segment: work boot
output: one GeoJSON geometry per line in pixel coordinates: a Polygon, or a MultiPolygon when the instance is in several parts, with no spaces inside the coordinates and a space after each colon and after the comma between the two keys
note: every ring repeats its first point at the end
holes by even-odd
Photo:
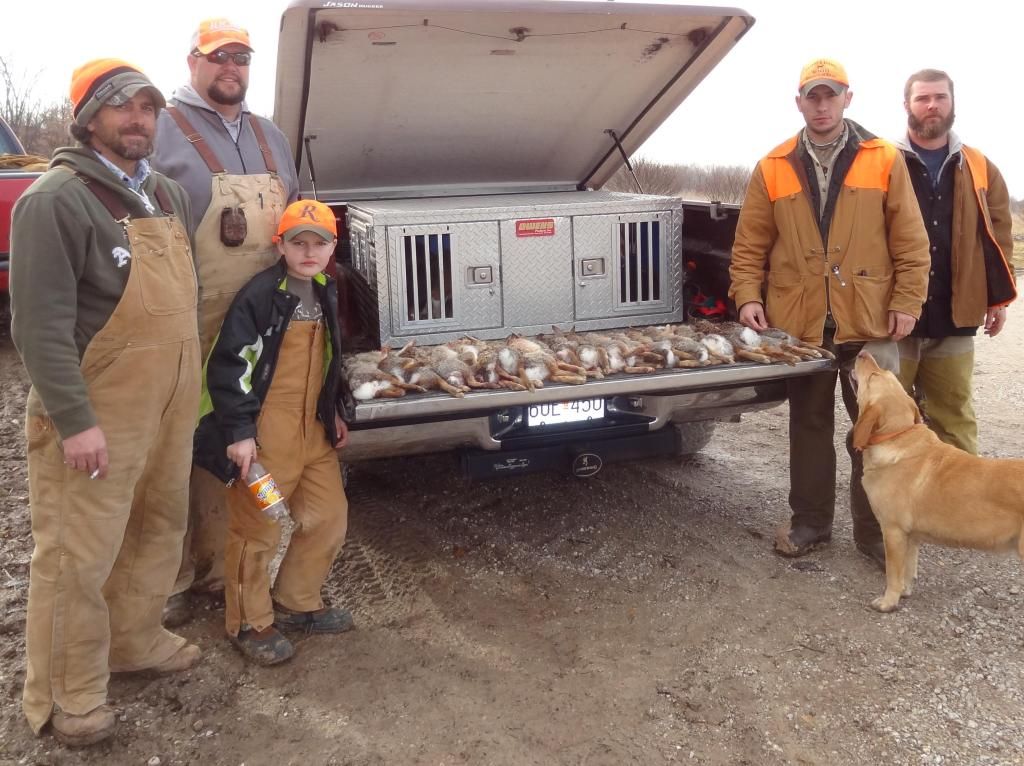
{"type": "Polygon", "coordinates": [[[179,627],[191,621],[193,617],[193,608],[191,598],[188,590],[169,596],[163,608],[161,621],[163,626],[169,629],[179,627]]]}
{"type": "Polygon", "coordinates": [[[246,658],[260,665],[267,666],[275,665],[289,660],[295,653],[294,645],[272,625],[260,631],[244,625],[236,636],[229,635],[229,639],[246,658]]]}
{"type": "Polygon", "coordinates": [[[116,728],[116,718],[112,709],[106,705],[100,705],[88,713],[77,715],[66,713],[57,706],[50,721],[54,737],[62,744],[72,747],[80,747],[97,743],[112,736],[116,728]]]}
{"type": "Polygon", "coordinates": [[[787,524],[777,528],[774,544],[774,551],[779,555],[792,558],[801,557],[830,542],[831,538],[831,530],[800,525],[793,527],[787,524]]]}
{"type": "Polygon", "coordinates": [[[191,669],[198,663],[201,657],[201,651],[197,645],[191,644],[186,644],[163,662],[145,669],[146,674],[158,676],[167,675],[191,669]]]}
{"type": "Polygon", "coordinates": [[[305,612],[294,611],[275,603],[274,608],[275,624],[283,630],[303,631],[307,633],[320,634],[333,634],[346,632],[354,628],[354,619],[348,610],[337,607],[325,607],[315,611],[305,612]]]}
{"type": "Polygon", "coordinates": [[[880,540],[872,543],[867,543],[856,541],[855,546],[860,553],[872,561],[881,571],[885,571],[886,560],[884,542],[880,540]]]}

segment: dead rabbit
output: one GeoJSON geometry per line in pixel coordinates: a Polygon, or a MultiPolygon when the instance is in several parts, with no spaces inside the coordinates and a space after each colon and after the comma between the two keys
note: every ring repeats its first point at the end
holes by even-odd
{"type": "Polygon", "coordinates": [[[361,401],[377,398],[395,398],[403,396],[409,391],[425,392],[424,388],[407,382],[400,376],[380,367],[392,352],[386,348],[382,350],[363,352],[347,357],[343,365],[345,374],[354,398],[361,401]]]}
{"type": "Polygon", "coordinates": [[[648,349],[662,359],[662,366],[666,368],[693,368],[706,366],[710,363],[708,349],[688,335],[678,335],[674,325],[663,325],[627,330],[627,335],[634,339],[645,343],[648,349]]]}
{"type": "Polygon", "coordinates": [[[770,365],[774,361],[783,361],[791,365],[800,360],[797,356],[788,353],[779,348],[765,344],[757,332],[737,322],[727,322],[713,323],[706,320],[697,320],[694,325],[695,330],[705,336],[718,335],[726,339],[732,346],[734,351],[733,357],[770,365]]]}
{"type": "Polygon", "coordinates": [[[572,328],[567,332],[562,330],[556,325],[552,325],[553,334],[537,336],[537,340],[547,346],[559,360],[573,366],[581,368],[586,376],[602,379],[607,371],[607,357],[601,350],[588,343],[572,328]]]}
{"type": "Polygon", "coordinates": [[[585,342],[601,351],[606,360],[606,373],[611,374],[622,372],[632,374],[647,374],[655,372],[657,368],[655,365],[662,361],[661,356],[650,351],[645,344],[620,333],[606,334],[599,332],[588,332],[579,335],[585,342]]]}
{"type": "MultiPolygon", "coordinates": [[[[408,372],[410,381],[428,390],[440,390],[460,399],[470,388],[461,383],[455,385],[448,381],[445,375],[434,368],[431,351],[435,348],[446,348],[444,347],[414,347],[414,341],[409,341],[399,354],[411,364],[408,372]]],[[[457,359],[457,354],[449,348],[445,350],[457,359]]]]}
{"type": "Polygon", "coordinates": [[[561,361],[547,348],[535,341],[513,334],[506,339],[505,346],[498,351],[498,359],[501,366],[507,373],[516,377],[522,385],[531,391],[543,386],[545,380],[569,384],[581,384],[587,382],[586,370],[580,366],[569,364],[561,361]]]}
{"type": "MultiPolygon", "coordinates": [[[[462,358],[459,352],[447,345],[441,345],[425,349],[429,366],[453,387],[468,391],[472,389],[492,389],[500,387],[499,383],[483,382],[477,379],[473,366],[462,358]]],[[[475,361],[480,352],[474,347],[475,353],[466,355],[475,361]]]]}

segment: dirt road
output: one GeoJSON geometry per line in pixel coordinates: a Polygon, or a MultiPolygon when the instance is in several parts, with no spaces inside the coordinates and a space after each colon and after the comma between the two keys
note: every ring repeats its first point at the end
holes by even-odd
{"type": "MultiPolygon", "coordinates": [[[[273,670],[248,668],[223,638],[222,614],[214,603],[184,633],[206,650],[202,666],[183,677],[158,680],[115,677],[110,693],[123,721],[113,743],[79,753],[31,736],[17,705],[24,674],[23,635],[30,542],[22,436],[25,379],[8,337],[0,339],[0,545],[0,764],[374,765],[379,764],[701,764],[1024,764],[1024,581],[1018,559],[924,547],[919,588],[898,613],[880,616],[867,606],[882,590],[882,575],[853,549],[847,502],[841,502],[832,547],[793,563],[770,552],[771,531],[788,516],[786,410],[781,408],[720,426],[708,449],[693,460],[608,467],[588,482],[551,476],[522,477],[476,486],[463,483],[448,458],[363,465],[351,471],[351,538],[330,579],[330,596],[353,609],[360,629],[346,636],[305,638],[293,663],[273,670]]],[[[1012,311],[1008,328],[997,340],[981,339],[976,382],[984,454],[1021,455],[1024,315],[1012,311]]],[[[846,457],[840,447],[841,486],[846,486],[846,457]]]]}

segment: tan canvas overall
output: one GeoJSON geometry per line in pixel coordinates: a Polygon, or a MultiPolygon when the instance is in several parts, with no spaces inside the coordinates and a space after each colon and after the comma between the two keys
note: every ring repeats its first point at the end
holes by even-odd
{"type": "MultiPolygon", "coordinates": [[[[296,527],[276,577],[273,600],[290,610],[307,612],[323,608],[320,590],[345,539],[348,506],[337,456],[317,415],[317,402],[323,382],[325,330],[322,322],[292,321],[285,334],[271,385],[257,421],[260,460],[274,478],[288,502],[296,527]]],[[[236,636],[242,622],[261,630],[274,622],[268,566],[277,551],[281,526],[267,518],[257,507],[246,486],[241,481],[227,491],[229,514],[226,551],[225,603],[227,633],[236,636]]]]}
{"type": "MultiPolygon", "coordinates": [[[[204,363],[220,329],[226,311],[238,290],[253,276],[276,262],[280,258],[272,239],[287,203],[287,195],[265,136],[257,120],[250,121],[266,165],[267,173],[247,175],[229,174],[206,142],[179,110],[168,106],[168,112],[205,162],[212,175],[211,201],[195,233],[196,260],[200,286],[199,325],[201,352],[204,363]],[[247,235],[241,245],[230,247],[221,242],[220,220],[224,208],[237,208],[244,212],[247,225],[247,235]]],[[[208,472],[198,469],[193,471],[190,495],[190,512],[181,565],[173,592],[180,593],[194,586],[216,591],[223,583],[223,556],[226,520],[223,485],[208,472]]]]}
{"type": "Polygon", "coordinates": [[[127,285],[114,313],[86,347],[81,366],[91,405],[107,442],[110,474],[102,481],[64,466],[61,442],[34,389],[29,392],[26,423],[32,532],[35,545],[31,564],[26,634],[27,668],[22,709],[37,734],[50,717],[54,702],[70,714],[84,714],[105,703],[109,672],[143,669],[161,663],[175,653],[186,641],[161,628],[160,615],[179,565],[181,540],[185,530],[189,470],[200,387],[200,363],[196,316],[197,286],[187,233],[175,216],[123,220],[131,256],[127,285]]]}

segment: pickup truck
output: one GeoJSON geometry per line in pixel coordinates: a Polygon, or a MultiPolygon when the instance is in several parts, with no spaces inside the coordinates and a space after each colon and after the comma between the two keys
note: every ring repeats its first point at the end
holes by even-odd
{"type": "MultiPolygon", "coordinates": [[[[465,336],[492,340],[564,330],[605,330],[685,321],[701,312],[707,297],[726,303],[728,261],[739,208],[658,196],[606,192],[600,189],[742,37],[755,21],[742,10],[688,5],[518,0],[401,0],[346,2],[295,0],[282,15],[274,117],[295,149],[303,195],[329,203],[339,219],[338,274],[344,325],[354,350],[443,343],[465,336]]],[[[715,422],[784,402],[787,377],[825,370],[834,362],[822,359],[786,365],[744,363],[611,376],[579,385],[548,384],[534,391],[478,390],[457,398],[438,392],[358,402],[344,459],[349,461],[457,450],[464,474],[474,479],[552,469],[590,477],[606,462],[696,452],[709,441],[715,422]]]]}
{"type": "Polygon", "coordinates": [[[0,117],[0,316],[5,315],[9,304],[9,266],[10,260],[9,241],[12,208],[23,191],[39,176],[40,172],[24,170],[22,160],[24,156],[24,150],[18,138],[5,122],[0,117]]]}

